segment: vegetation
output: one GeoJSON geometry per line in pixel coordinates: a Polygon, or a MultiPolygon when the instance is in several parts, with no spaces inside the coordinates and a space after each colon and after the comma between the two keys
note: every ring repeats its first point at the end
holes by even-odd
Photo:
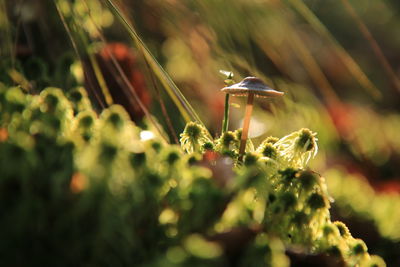
{"type": "Polygon", "coordinates": [[[396,34],[400,21],[397,1],[274,1],[182,1],[64,0],[22,1],[0,0],[0,237],[0,263],[7,266],[33,265],[128,266],[384,266],[399,266],[400,235],[397,226],[400,221],[399,140],[400,121],[398,95],[400,91],[398,55],[400,42],[396,34]],[[249,80],[264,83],[285,97],[267,100],[249,99],[244,124],[242,120],[247,99],[230,96],[219,90],[233,85],[247,76],[257,76],[249,80]]]}
{"type": "Polygon", "coordinates": [[[288,263],[281,246],[301,245],[305,252],[325,253],[336,260],[352,265],[365,265],[384,261],[375,256],[371,258],[363,241],[353,238],[343,223],[330,221],[330,200],[324,179],[305,167],[308,161],[317,151],[316,135],[306,128],[280,139],[268,138],[254,151],[247,151],[242,164],[238,159],[240,131],[226,132],[217,140],[209,140],[205,128],[195,123],[189,123],[181,135],[182,147],[189,154],[183,154],[177,146],[165,144],[160,138],[146,138],[150,131],[143,131],[131,122],[127,113],[119,106],[111,106],[97,117],[83,91],[76,90],[69,94],[69,100],[58,88],[48,88],[35,96],[23,93],[22,89],[1,87],[1,122],[2,140],[0,144],[2,177],[1,181],[2,229],[7,229],[4,240],[10,240],[2,249],[2,259],[9,265],[20,265],[29,260],[30,265],[55,264],[62,258],[62,265],[82,264],[87,265],[130,265],[134,264],[158,266],[197,264],[226,264],[231,260],[223,240],[217,236],[237,229],[248,230],[247,243],[238,244],[240,251],[235,260],[244,266],[259,265],[282,266],[288,263]],[[17,257],[16,250],[23,254],[23,258],[17,257]]]}

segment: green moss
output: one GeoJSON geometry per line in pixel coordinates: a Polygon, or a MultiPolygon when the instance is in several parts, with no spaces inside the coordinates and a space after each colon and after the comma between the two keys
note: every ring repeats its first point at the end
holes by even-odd
{"type": "Polygon", "coordinates": [[[234,133],[230,131],[226,131],[228,132],[224,132],[221,137],[220,140],[221,145],[225,148],[229,148],[229,147],[232,143],[236,141],[236,138],[234,133]]]}
{"type": "Polygon", "coordinates": [[[331,235],[334,235],[335,234],[335,230],[337,230],[333,227],[336,227],[330,224],[325,224],[327,225],[324,225],[322,229],[323,231],[323,235],[327,237],[331,235]]]}
{"type": "Polygon", "coordinates": [[[294,213],[291,220],[293,224],[294,224],[298,227],[303,227],[301,226],[307,225],[310,219],[308,215],[304,212],[302,211],[298,211],[294,213]]]}
{"type": "Polygon", "coordinates": [[[130,153],[129,159],[132,166],[132,167],[137,168],[135,167],[140,167],[144,165],[146,161],[146,155],[143,151],[142,153],[130,153]]]}
{"type": "Polygon", "coordinates": [[[74,90],[69,93],[69,98],[72,102],[77,103],[81,102],[83,98],[83,95],[81,91],[77,90],[74,90]]]}
{"type": "Polygon", "coordinates": [[[244,164],[247,166],[252,166],[256,164],[259,158],[259,155],[255,153],[247,153],[244,158],[244,164]]]}
{"type": "Polygon", "coordinates": [[[284,209],[284,211],[288,211],[289,209],[294,208],[297,203],[297,199],[295,195],[293,193],[289,192],[286,192],[279,196],[278,200],[282,205],[284,209]]]}
{"type": "Polygon", "coordinates": [[[214,144],[211,142],[205,142],[202,146],[203,150],[206,151],[210,151],[214,150],[214,144]]]}
{"type": "Polygon", "coordinates": [[[300,131],[298,139],[296,143],[297,147],[306,151],[310,151],[314,149],[315,147],[315,139],[314,134],[308,129],[304,128],[300,130],[300,131]]]}
{"type": "Polygon", "coordinates": [[[286,184],[291,184],[289,183],[293,182],[297,175],[298,172],[299,171],[293,168],[286,168],[286,169],[278,171],[281,177],[282,181],[286,184]]]}
{"type": "Polygon", "coordinates": [[[351,250],[354,255],[361,255],[367,252],[367,247],[363,241],[359,239],[356,239],[352,245],[351,250]]]}
{"type": "Polygon", "coordinates": [[[317,193],[313,193],[307,200],[307,203],[311,209],[315,210],[320,209],[327,207],[327,200],[321,194],[317,193]]]}
{"type": "Polygon", "coordinates": [[[157,152],[161,151],[162,147],[162,146],[161,142],[157,141],[152,141],[151,146],[151,147],[157,152]]]}
{"type": "Polygon", "coordinates": [[[304,190],[309,191],[313,189],[314,187],[318,182],[318,178],[316,174],[309,170],[307,170],[299,173],[298,179],[301,185],[304,190]]]}
{"type": "Polygon", "coordinates": [[[364,266],[373,267],[386,267],[386,263],[385,262],[381,257],[374,255],[372,255],[370,259],[366,265],[364,266]]]}
{"type": "Polygon", "coordinates": [[[266,143],[260,150],[261,154],[264,154],[262,155],[270,158],[275,159],[276,159],[278,153],[276,148],[270,143],[266,143]]]}
{"type": "MultiPolygon", "coordinates": [[[[121,106],[113,106],[103,111],[99,118],[84,100],[86,96],[79,91],[71,91],[68,100],[60,89],[47,88],[38,96],[25,95],[18,87],[7,90],[0,90],[0,116],[2,135],[6,129],[7,137],[0,140],[0,209],[7,215],[0,222],[0,228],[5,229],[3,238],[8,241],[2,260],[9,266],[15,265],[15,249],[35,266],[45,260],[50,264],[64,262],[70,265],[100,266],[107,265],[131,266],[135,265],[160,266],[165,263],[173,265],[227,266],[227,246],[222,242],[229,232],[249,239],[237,257],[237,266],[288,266],[284,248],[294,245],[309,251],[334,255],[352,263],[366,264],[367,248],[361,240],[353,240],[344,224],[337,222],[331,224],[329,216],[329,198],[326,194],[324,180],[285,157],[300,139],[296,139],[299,133],[291,134],[296,138],[268,139],[254,152],[250,145],[243,163],[239,162],[237,149],[240,131],[228,132],[215,141],[207,137],[206,130],[195,123],[189,123],[181,137],[182,148],[165,143],[156,137],[143,142],[139,137],[137,129],[121,106]],[[209,162],[202,161],[203,153],[212,150],[225,156],[209,162]],[[34,242],[37,249],[33,253],[31,247],[25,245],[34,242]],[[283,139],[286,143],[283,149],[278,143],[283,139]],[[266,162],[266,157],[275,159],[266,162]]],[[[309,151],[296,151],[300,156],[309,151]]],[[[373,264],[383,264],[374,258],[373,264]]]]}
{"type": "Polygon", "coordinates": [[[343,253],[341,249],[338,246],[334,245],[326,249],[326,253],[329,255],[336,257],[343,257],[343,253]]]}
{"type": "Polygon", "coordinates": [[[177,162],[181,157],[180,153],[177,151],[172,151],[174,150],[170,151],[169,151],[166,156],[166,162],[171,165],[177,162]]]}
{"type": "Polygon", "coordinates": [[[269,203],[274,203],[276,199],[276,198],[275,194],[271,193],[269,193],[268,198],[269,203]]]}
{"type": "Polygon", "coordinates": [[[105,163],[111,163],[115,158],[118,152],[118,148],[115,145],[105,142],[100,145],[100,156],[101,160],[105,163]]]}
{"type": "Polygon", "coordinates": [[[91,114],[85,114],[81,113],[83,114],[79,114],[77,118],[79,127],[85,128],[89,128],[93,126],[94,124],[94,116],[91,114]]]}
{"type": "Polygon", "coordinates": [[[202,133],[202,129],[201,128],[198,124],[194,123],[188,123],[185,128],[183,132],[183,134],[184,134],[196,140],[199,139],[202,133]]]}
{"type": "Polygon", "coordinates": [[[344,238],[347,238],[351,236],[350,232],[348,228],[344,223],[339,221],[335,221],[333,224],[336,226],[339,231],[340,235],[344,238]]]}

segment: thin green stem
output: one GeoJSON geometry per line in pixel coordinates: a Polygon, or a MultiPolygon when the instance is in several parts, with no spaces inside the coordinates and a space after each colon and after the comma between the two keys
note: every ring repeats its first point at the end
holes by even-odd
{"type": "Polygon", "coordinates": [[[225,104],[224,115],[222,129],[222,134],[226,132],[228,130],[229,120],[229,99],[230,95],[228,94],[226,94],[225,100],[225,104]]]}

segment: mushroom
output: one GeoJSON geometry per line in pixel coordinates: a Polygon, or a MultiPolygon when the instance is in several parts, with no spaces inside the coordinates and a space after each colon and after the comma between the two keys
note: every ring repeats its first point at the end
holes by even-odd
{"type": "Polygon", "coordinates": [[[244,119],[240,145],[239,150],[239,154],[240,158],[244,155],[245,149],[248,133],[253,105],[254,96],[259,97],[265,97],[265,98],[282,96],[284,93],[273,89],[264,84],[260,78],[254,77],[247,77],[240,82],[223,88],[220,90],[228,94],[231,94],[235,96],[248,96],[244,119]]]}

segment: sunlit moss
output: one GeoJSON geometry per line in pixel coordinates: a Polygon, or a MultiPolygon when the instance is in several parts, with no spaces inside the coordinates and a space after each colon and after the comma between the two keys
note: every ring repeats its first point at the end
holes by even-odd
{"type": "Polygon", "coordinates": [[[104,111],[101,115],[101,119],[105,122],[105,126],[111,126],[111,129],[118,131],[122,130],[125,124],[128,120],[129,116],[122,106],[118,105],[113,105],[108,109],[104,111]]]}
{"type": "Polygon", "coordinates": [[[297,199],[295,195],[293,193],[289,192],[286,192],[279,196],[279,197],[278,201],[282,203],[282,206],[285,212],[289,211],[292,208],[297,204],[297,199]]]}
{"type": "Polygon", "coordinates": [[[313,133],[308,129],[301,129],[299,133],[298,139],[296,140],[296,144],[297,148],[306,151],[310,151],[314,149],[315,149],[316,145],[315,137],[315,133],[313,133]]]}
{"type": "Polygon", "coordinates": [[[202,149],[205,151],[210,151],[214,150],[214,144],[211,142],[206,142],[202,145],[202,149]]]}
{"type": "Polygon", "coordinates": [[[335,221],[334,224],[337,228],[338,229],[341,236],[345,238],[349,237],[351,236],[348,228],[344,223],[339,221],[335,221]]]}
{"type": "Polygon", "coordinates": [[[199,152],[202,145],[206,143],[210,143],[210,141],[207,135],[206,129],[201,125],[193,122],[191,122],[186,125],[184,130],[182,134],[180,136],[180,140],[183,150],[189,153],[198,152],[199,152]]]}
{"type": "Polygon", "coordinates": [[[68,92],[67,96],[68,98],[71,102],[73,106],[74,112],[76,113],[90,109],[91,109],[91,104],[86,91],[83,87],[77,87],[68,92]]]}
{"type": "Polygon", "coordinates": [[[146,161],[146,154],[144,153],[131,153],[129,157],[130,162],[133,168],[139,167],[144,165],[146,161]]]}
{"type": "Polygon", "coordinates": [[[374,255],[371,256],[371,257],[365,265],[365,266],[372,267],[386,267],[386,263],[385,262],[381,257],[374,255]]]}
{"type": "Polygon", "coordinates": [[[282,170],[279,170],[278,172],[280,175],[284,184],[289,184],[294,181],[299,171],[293,168],[290,167],[282,170]]]}
{"type": "MultiPolygon", "coordinates": [[[[209,139],[201,126],[192,122],[181,136],[182,148],[165,143],[155,136],[148,140],[140,138],[140,130],[131,122],[126,112],[119,106],[113,106],[103,111],[99,118],[89,105],[74,114],[72,105],[60,90],[49,87],[38,96],[31,97],[17,90],[7,99],[2,91],[1,105],[8,108],[0,114],[1,128],[7,129],[7,137],[0,141],[0,163],[4,177],[0,182],[2,208],[9,214],[9,220],[0,226],[11,231],[6,232],[8,240],[19,237],[36,239],[36,231],[30,231],[31,221],[15,211],[19,202],[33,210],[30,216],[41,223],[34,227],[42,227],[44,232],[59,231],[71,236],[63,241],[61,248],[79,246],[79,253],[75,257],[79,263],[86,262],[81,253],[90,253],[93,240],[100,251],[89,263],[101,266],[100,255],[118,262],[121,258],[126,258],[127,265],[133,264],[132,258],[148,263],[163,262],[185,266],[193,261],[203,265],[205,261],[222,267],[227,261],[226,248],[223,243],[210,240],[235,229],[244,229],[252,235],[238,260],[239,266],[252,266],[256,264],[276,266],[289,266],[284,248],[293,245],[300,246],[308,252],[325,253],[341,257],[351,263],[363,264],[371,259],[362,240],[353,239],[345,226],[337,222],[331,224],[329,216],[329,200],[323,179],[304,167],[303,157],[315,148],[296,148],[302,133],[296,132],[292,137],[267,141],[261,145],[262,149],[252,150],[243,157],[243,164],[238,158],[237,148],[239,131],[229,132],[216,140],[209,139]],[[125,248],[117,255],[109,251],[110,244],[125,248]],[[59,224],[52,223],[62,210],[64,215],[59,224]],[[215,158],[209,161],[203,152],[215,153],[215,158]],[[299,157],[301,162],[287,158],[289,154],[299,157]],[[21,109],[14,109],[12,104],[22,102],[21,109]],[[76,224],[90,227],[67,229],[76,224]],[[266,164],[265,158],[274,160],[274,164],[266,164]],[[276,155],[266,154],[266,147],[276,155]],[[19,224],[10,224],[11,220],[19,224]]],[[[74,101],[82,100],[81,95],[76,94],[74,101]]]]}
{"type": "Polygon", "coordinates": [[[328,205],[328,203],[326,199],[321,194],[317,193],[314,193],[310,195],[310,196],[307,200],[307,204],[309,205],[311,209],[315,210],[327,207],[328,205]]]}
{"type": "Polygon", "coordinates": [[[193,255],[200,258],[209,259],[215,258],[221,256],[222,252],[222,251],[221,247],[217,244],[213,242],[209,242],[199,235],[194,234],[187,237],[187,238],[184,243],[185,245],[185,249],[193,255]]]}
{"type": "Polygon", "coordinates": [[[244,158],[244,163],[246,166],[250,166],[255,165],[259,158],[259,155],[254,153],[247,153],[244,158]]]}
{"type": "Polygon", "coordinates": [[[354,255],[361,255],[366,253],[368,249],[367,248],[367,247],[363,241],[359,239],[357,239],[352,242],[351,250],[354,255]]]}
{"type": "Polygon", "coordinates": [[[317,134],[312,132],[308,129],[303,128],[303,129],[288,135],[282,138],[273,145],[279,150],[280,155],[293,165],[297,167],[305,167],[309,160],[316,155],[318,151],[317,138],[314,136],[317,134]]]}
{"type": "Polygon", "coordinates": [[[305,170],[305,171],[300,172],[298,176],[298,181],[300,182],[301,186],[304,190],[309,191],[313,189],[317,184],[318,183],[318,179],[317,174],[316,174],[309,170],[305,170]]]}

